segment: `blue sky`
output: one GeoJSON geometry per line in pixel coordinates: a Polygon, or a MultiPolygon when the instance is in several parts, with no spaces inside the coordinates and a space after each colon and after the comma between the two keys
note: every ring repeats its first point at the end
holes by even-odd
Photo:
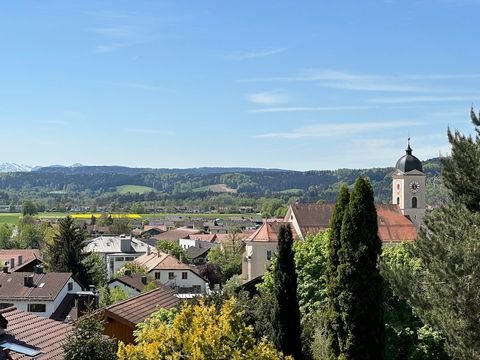
{"type": "Polygon", "coordinates": [[[0,7],[0,122],[3,132],[0,148],[0,160],[37,165],[78,163],[156,167],[242,166],[296,169],[300,170],[392,166],[404,152],[407,137],[411,135],[414,154],[424,159],[448,152],[447,126],[470,132],[469,107],[473,104],[480,108],[478,22],[480,0],[306,1],[252,0],[230,1],[179,1],[144,0],[86,1],[14,1],[0,7]]]}

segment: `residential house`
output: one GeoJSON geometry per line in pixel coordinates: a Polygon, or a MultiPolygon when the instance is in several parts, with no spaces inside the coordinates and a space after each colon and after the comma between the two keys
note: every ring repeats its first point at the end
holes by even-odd
{"type": "Polygon", "coordinates": [[[119,288],[125,291],[128,295],[130,297],[138,295],[142,292],[147,284],[152,280],[155,284],[157,288],[162,286],[166,289],[172,290],[171,288],[165,287],[160,281],[151,279],[148,275],[136,273],[132,274],[128,269],[123,276],[120,276],[110,280],[108,283],[109,289],[119,288]]]}
{"type": "Polygon", "coordinates": [[[154,250],[152,253],[143,255],[135,259],[134,263],[146,268],[148,273],[156,280],[158,280],[163,284],[175,290],[178,294],[182,294],[182,297],[192,297],[205,294],[207,290],[206,285],[207,281],[201,276],[199,274],[195,268],[180,261],[172,255],[154,250]]]}
{"type": "Polygon", "coordinates": [[[38,249],[2,249],[0,252],[0,264],[4,271],[6,266],[8,272],[33,272],[35,267],[42,264],[43,262],[40,256],[40,253],[38,249]]]}
{"type": "Polygon", "coordinates": [[[202,265],[206,263],[207,261],[207,257],[210,250],[210,248],[209,248],[190,247],[186,249],[186,255],[190,263],[194,265],[202,265]]]}
{"type": "Polygon", "coordinates": [[[105,262],[107,269],[107,274],[109,279],[120,269],[124,266],[125,263],[133,261],[136,258],[144,254],[153,248],[153,247],[142,241],[135,238],[123,235],[121,236],[103,236],[95,238],[89,242],[85,249],[86,251],[98,253],[105,262]]]}
{"type": "Polygon", "coordinates": [[[203,233],[199,229],[195,229],[182,227],[180,228],[171,229],[167,231],[157,235],[152,236],[151,238],[145,241],[154,246],[156,242],[161,241],[168,241],[176,243],[179,243],[179,239],[184,238],[190,235],[203,233]]]}
{"type": "Polygon", "coordinates": [[[179,244],[183,249],[187,249],[191,247],[202,248],[211,248],[219,244],[216,243],[217,235],[215,234],[188,234],[186,237],[179,239],[179,244]]]}
{"type": "MultiPolygon", "coordinates": [[[[245,281],[249,281],[264,274],[265,270],[269,265],[277,248],[278,238],[278,233],[281,226],[288,223],[281,221],[267,221],[255,232],[244,240],[245,244],[245,251],[242,263],[242,279],[245,281]]],[[[295,240],[299,238],[294,229],[292,232],[295,240]]]]}
{"type": "Polygon", "coordinates": [[[128,344],[135,343],[133,332],[138,324],[142,322],[159,308],[170,309],[178,306],[179,300],[174,294],[172,290],[165,289],[165,287],[161,287],[109,306],[101,311],[103,315],[105,322],[104,334],[128,344]]]}
{"type": "Polygon", "coordinates": [[[37,271],[36,273],[24,272],[0,273],[0,309],[15,306],[18,310],[31,312],[44,317],[50,317],[59,307],[65,299],[68,294],[74,294],[82,290],[80,284],[73,278],[71,273],[62,273],[56,272],[44,273],[37,271]]]}
{"type": "Polygon", "coordinates": [[[6,349],[10,349],[10,355],[13,360],[25,360],[29,359],[44,360],[64,360],[64,354],[63,345],[68,335],[73,329],[72,325],[60,322],[17,309],[16,307],[9,307],[4,309],[0,310],[0,348],[6,349]]]}
{"type": "MultiPolygon", "coordinates": [[[[328,229],[335,205],[333,204],[296,204],[290,206],[283,221],[270,222],[266,222],[252,235],[245,240],[245,254],[242,265],[242,280],[249,281],[263,274],[266,268],[270,263],[271,256],[276,251],[277,245],[277,236],[279,227],[283,224],[290,224],[291,226],[294,239],[303,240],[309,235],[314,235],[323,230],[328,229]]],[[[404,241],[415,241],[417,234],[417,230],[415,226],[402,212],[398,205],[388,204],[376,205],[378,226],[378,234],[384,245],[397,244],[404,241]]]]}

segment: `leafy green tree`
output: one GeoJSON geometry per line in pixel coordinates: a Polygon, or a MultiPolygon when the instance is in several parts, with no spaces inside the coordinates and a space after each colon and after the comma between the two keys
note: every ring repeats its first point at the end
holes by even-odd
{"type": "Polygon", "coordinates": [[[293,245],[293,237],[290,225],[282,225],[279,230],[278,239],[278,249],[276,255],[276,260],[272,275],[273,275],[275,301],[273,305],[273,325],[276,332],[275,341],[276,347],[286,355],[291,355],[297,360],[302,358],[301,330],[300,321],[300,314],[297,296],[297,275],[295,269],[294,255],[292,247],[293,245]]]}
{"type": "Polygon", "coordinates": [[[175,243],[171,241],[165,240],[161,240],[156,243],[156,248],[160,251],[165,253],[169,253],[184,263],[188,264],[189,262],[187,255],[184,249],[177,243],[175,243]]]}
{"type": "Polygon", "coordinates": [[[32,216],[37,214],[38,212],[36,206],[33,202],[29,200],[25,200],[22,204],[22,213],[25,217],[25,215],[29,215],[32,216]]]}
{"type": "Polygon", "coordinates": [[[224,248],[223,249],[219,246],[211,249],[208,254],[207,259],[208,259],[208,263],[213,264],[219,267],[221,271],[221,283],[223,284],[233,276],[241,273],[241,269],[242,255],[239,253],[233,253],[224,248]]]}
{"type": "Polygon", "coordinates": [[[274,217],[277,211],[283,207],[284,207],[284,203],[280,200],[276,199],[268,199],[263,202],[261,209],[262,216],[267,218],[272,217],[274,217]]]}
{"type": "Polygon", "coordinates": [[[24,223],[22,222],[18,224],[16,239],[15,239],[17,247],[24,248],[38,248],[42,247],[44,238],[43,239],[42,233],[39,227],[33,224],[29,223],[24,223]]]}
{"type": "Polygon", "coordinates": [[[114,218],[112,221],[111,225],[109,225],[109,230],[110,234],[120,235],[121,234],[130,234],[131,228],[130,220],[129,219],[124,217],[119,217],[121,218],[114,218]]]}
{"type": "Polygon", "coordinates": [[[325,273],[326,277],[326,289],[325,291],[327,300],[326,311],[326,342],[330,358],[335,359],[340,355],[339,338],[344,337],[340,307],[339,301],[339,297],[341,290],[341,284],[339,284],[338,272],[338,268],[340,264],[339,255],[342,246],[341,237],[341,233],[344,215],[348,207],[350,196],[347,186],[343,186],[340,191],[336,204],[335,209],[330,222],[330,235],[328,244],[327,261],[326,269],[325,273]]]}
{"type": "Polygon", "coordinates": [[[117,355],[119,359],[138,360],[177,359],[215,360],[228,359],[237,360],[246,359],[269,360],[279,360],[284,359],[283,355],[276,350],[273,345],[264,339],[259,341],[254,338],[252,328],[246,325],[243,319],[244,311],[238,311],[234,299],[226,301],[219,309],[213,304],[208,306],[202,301],[195,305],[186,305],[176,314],[169,311],[161,310],[155,313],[139,326],[135,333],[137,345],[126,345],[120,342],[117,355]]]}
{"type": "Polygon", "coordinates": [[[84,249],[87,244],[83,230],[76,225],[72,217],[68,216],[59,220],[59,224],[58,233],[55,235],[51,244],[47,244],[46,251],[47,263],[50,271],[65,272],[71,272],[75,278],[84,286],[92,284],[92,279],[90,270],[87,266],[85,261],[89,255],[84,249]]]}
{"type": "Polygon", "coordinates": [[[338,335],[340,355],[339,359],[384,359],[384,332],[381,279],[378,266],[378,259],[381,252],[381,242],[378,236],[377,214],[374,202],[373,191],[368,181],[360,177],[356,181],[354,189],[351,194],[348,206],[344,212],[341,230],[341,247],[338,253],[338,303],[341,319],[341,330],[338,335]]]}
{"type": "Polygon", "coordinates": [[[146,212],[144,206],[140,203],[135,203],[131,206],[130,210],[132,213],[139,214],[145,214],[146,212]]]}
{"type": "Polygon", "coordinates": [[[93,315],[81,317],[76,323],[73,330],[68,336],[64,345],[64,356],[65,360],[112,360],[116,359],[116,344],[114,340],[103,335],[103,325],[101,321],[93,315]]]}
{"type": "Polygon", "coordinates": [[[421,263],[418,259],[414,258],[411,252],[412,244],[408,243],[403,243],[398,245],[385,247],[382,252],[381,269],[382,274],[389,282],[385,282],[383,287],[384,291],[384,308],[386,336],[386,360],[420,359],[433,360],[447,360],[450,358],[446,353],[444,348],[445,340],[443,336],[429,326],[424,324],[414,313],[407,301],[394,293],[389,283],[390,282],[399,284],[394,280],[400,276],[402,271],[406,269],[410,273],[409,279],[414,279],[421,276],[421,263]]]}
{"type": "Polygon", "coordinates": [[[1,226],[0,224],[0,249],[7,249],[11,248],[13,244],[12,241],[12,237],[13,231],[12,227],[6,224],[2,224],[1,226]]]}

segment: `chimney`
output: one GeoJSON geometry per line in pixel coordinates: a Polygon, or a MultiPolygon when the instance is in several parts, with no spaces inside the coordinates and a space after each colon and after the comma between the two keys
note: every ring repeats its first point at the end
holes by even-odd
{"type": "Polygon", "coordinates": [[[12,258],[10,260],[10,269],[13,269],[15,266],[15,260],[16,259],[12,258]]]}
{"type": "Polygon", "coordinates": [[[24,278],[24,286],[27,287],[32,287],[33,285],[33,275],[25,275],[24,278]]]}
{"type": "Polygon", "coordinates": [[[149,245],[148,244],[146,250],[146,254],[148,257],[151,253],[151,250],[149,245]]]}
{"type": "Polygon", "coordinates": [[[142,275],[141,277],[141,281],[145,286],[147,283],[147,277],[146,275],[142,275]]]}
{"type": "Polygon", "coordinates": [[[36,274],[43,274],[43,266],[41,265],[35,265],[34,267],[34,271],[32,271],[36,274]]]}
{"type": "Polygon", "coordinates": [[[22,265],[23,263],[23,257],[24,256],[20,255],[18,257],[18,266],[22,265]]]}

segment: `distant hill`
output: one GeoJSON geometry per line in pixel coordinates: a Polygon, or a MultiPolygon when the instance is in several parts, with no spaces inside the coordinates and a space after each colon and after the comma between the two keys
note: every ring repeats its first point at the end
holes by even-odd
{"type": "MultiPolygon", "coordinates": [[[[16,166],[3,168],[13,170],[0,175],[0,197],[7,203],[19,193],[28,198],[38,198],[45,202],[54,202],[60,200],[63,193],[63,198],[92,199],[98,202],[99,195],[112,201],[110,194],[121,194],[123,201],[160,200],[194,200],[201,201],[209,196],[218,196],[222,193],[238,198],[255,198],[270,197],[280,198],[286,202],[296,198],[303,202],[334,201],[342,184],[352,185],[358,176],[368,177],[372,184],[377,202],[389,202],[391,198],[391,187],[393,167],[382,168],[297,171],[288,170],[236,167],[229,168],[221,167],[208,167],[185,169],[167,169],[133,168],[121,166],[86,166],[78,164],[74,166],[54,166],[35,168],[16,166]]],[[[440,179],[440,158],[423,161],[424,170],[427,176],[427,203],[435,205],[447,201],[447,193],[440,179]]]]}

